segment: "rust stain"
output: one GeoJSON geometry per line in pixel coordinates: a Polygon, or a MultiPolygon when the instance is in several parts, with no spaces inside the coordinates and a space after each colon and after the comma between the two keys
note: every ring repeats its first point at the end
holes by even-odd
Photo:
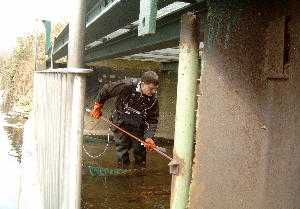
{"type": "Polygon", "coordinates": [[[186,163],[184,159],[180,157],[179,156],[176,151],[175,149],[173,152],[173,161],[171,162],[176,162],[178,165],[178,172],[177,176],[184,176],[184,172],[182,172],[182,168],[184,167],[186,163]]]}
{"type": "Polygon", "coordinates": [[[198,45],[200,38],[200,16],[199,12],[195,11],[193,12],[189,12],[182,15],[180,38],[180,46],[184,47],[184,45],[188,45],[188,47],[194,47],[198,48],[199,47],[198,45]]]}

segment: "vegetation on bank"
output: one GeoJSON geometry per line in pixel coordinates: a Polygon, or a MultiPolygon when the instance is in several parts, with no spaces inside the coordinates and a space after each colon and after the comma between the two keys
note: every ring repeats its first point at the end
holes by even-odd
{"type": "MultiPolygon", "coordinates": [[[[32,106],[33,86],[33,76],[36,64],[38,70],[45,70],[45,58],[46,60],[45,51],[45,33],[38,31],[39,32],[33,31],[22,36],[16,38],[16,44],[13,49],[11,53],[4,52],[0,52],[0,89],[2,93],[2,97],[7,97],[10,101],[12,106],[32,106]]],[[[56,24],[52,26],[51,40],[58,35],[60,31],[64,28],[66,24],[64,19],[63,23],[56,24]]]]}

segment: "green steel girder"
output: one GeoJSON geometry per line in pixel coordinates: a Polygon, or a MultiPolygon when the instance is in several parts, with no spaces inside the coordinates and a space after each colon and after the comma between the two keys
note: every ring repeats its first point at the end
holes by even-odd
{"type": "MultiPolygon", "coordinates": [[[[130,24],[135,21],[139,19],[139,12],[140,2],[137,0],[127,0],[118,1],[97,0],[99,1],[91,0],[87,0],[87,22],[85,43],[87,45],[113,32],[130,24]],[[106,10],[98,9],[99,8],[104,6],[102,5],[106,6],[106,10]]],[[[54,61],[62,57],[67,55],[69,25],[67,25],[62,32],[56,39],[53,44],[54,45],[53,54],[53,59],[54,61]]],[[[159,0],[157,4],[157,9],[162,8],[176,1],[173,0],[159,0]]],[[[50,56],[51,50],[49,50],[45,53],[50,56]]],[[[49,57],[47,61],[50,62],[50,57],[49,57]]]]}
{"type": "Polygon", "coordinates": [[[85,57],[85,63],[115,58],[123,56],[146,52],[154,50],[178,46],[179,45],[180,31],[181,26],[180,21],[181,15],[189,11],[195,10],[200,12],[201,16],[204,17],[200,28],[201,32],[201,41],[203,41],[203,34],[205,29],[207,9],[204,3],[199,3],[178,11],[157,21],[156,33],[150,36],[146,36],[142,37],[137,36],[137,29],[113,39],[105,42],[97,46],[90,49],[86,50],[85,57]]]}
{"type": "MultiPolygon", "coordinates": [[[[117,2],[110,5],[111,7],[100,15],[100,10],[95,16],[100,16],[92,21],[87,22],[86,34],[86,45],[91,43],[117,30],[126,26],[139,19],[140,4],[140,0],[125,0],[117,2]]],[[[172,3],[176,2],[176,0],[158,0],[157,5],[157,9],[160,9],[172,3]]],[[[89,15],[92,14],[94,10],[86,13],[89,15]]]]}
{"type": "Polygon", "coordinates": [[[163,26],[164,27],[157,27],[156,32],[154,35],[142,37],[137,36],[137,30],[123,35],[114,39],[110,41],[105,42],[102,44],[91,49],[86,51],[85,56],[85,62],[89,62],[98,60],[102,60],[115,58],[131,54],[135,54],[137,53],[151,51],[156,49],[165,48],[173,46],[178,46],[179,42],[179,37],[180,25],[179,21],[173,21],[173,22],[163,26]]]}
{"type": "Polygon", "coordinates": [[[45,52],[50,48],[52,43],[51,42],[50,38],[51,34],[51,21],[46,20],[42,20],[43,23],[46,30],[45,39],[46,39],[45,42],[45,52]]]}
{"type": "Polygon", "coordinates": [[[173,70],[178,69],[179,62],[165,62],[165,64],[164,62],[161,70],[173,70]]]}
{"type": "MultiPolygon", "coordinates": [[[[133,30],[132,34],[125,34],[125,36],[118,37],[110,41],[104,43],[99,46],[86,50],[86,61],[89,62],[92,60],[103,60],[109,57],[114,58],[127,55],[131,55],[135,53],[144,52],[151,50],[160,49],[164,47],[169,47],[178,46],[179,40],[179,19],[182,14],[188,11],[198,10],[206,12],[207,8],[206,1],[202,1],[163,18],[157,21],[157,34],[146,37],[137,37],[137,30],[133,30]],[[101,50],[105,51],[105,53],[99,51],[101,50]],[[135,43],[133,47],[131,43],[135,43]],[[110,50],[107,46],[111,47],[110,50]]],[[[103,37],[138,20],[139,16],[139,7],[140,2],[137,0],[127,0],[117,1],[109,0],[101,1],[87,1],[87,9],[86,36],[85,41],[86,45],[98,40],[103,37]],[[102,3],[106,1],[106,5],[102,3]],[[103,9],[104,5],[107,7],[103,9]]],[[[67,25],[53,43],[53,61],[57,60],[62,57],[67,55],[68,51],[68,41],[69,25],[67,25]]],[[[158,10],[174,2],[174,0],[158,0],[157,7],[158,10]]],[[[49,59],[45,61],[50,63],[51,48],[46,53],[49,59]]],[[[206,20],[206,15],[201,30],[203,33],[206,20]]]]}

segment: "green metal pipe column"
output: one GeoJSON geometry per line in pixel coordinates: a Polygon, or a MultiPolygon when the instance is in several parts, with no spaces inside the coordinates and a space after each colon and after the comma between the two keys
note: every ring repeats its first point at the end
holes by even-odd
{"type": "Polygon", "coordinates": [[[188,202],[189,187],[191,180],[191,170],[193,151],[193,145],[195,129],[195,120],[196,98],[198,63],[199,54],[200,16],[198,12],[188,12],[181,17],[180,45],[179,63],[178,72],[177,101],[176,107],[175,130],[173,156],[174,162],[178,163],[178,174],[174,174],[172,177],[171,208],[182,209],[187,208],[188,202]]]}

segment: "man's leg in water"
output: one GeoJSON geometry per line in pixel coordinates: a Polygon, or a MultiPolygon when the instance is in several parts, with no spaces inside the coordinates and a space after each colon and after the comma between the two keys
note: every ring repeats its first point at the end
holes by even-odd
{"type": "Polygon", "coordinates": [[[120,138],[118,136],[114,135],[115,144],[116,148],[117,159],[119,164],[126,164],[130,163],[129,152],[128,152],[130,149],[132,145],[132,141],[131,141],[129,136],[127,134],[123,134],[120,138]]]}

